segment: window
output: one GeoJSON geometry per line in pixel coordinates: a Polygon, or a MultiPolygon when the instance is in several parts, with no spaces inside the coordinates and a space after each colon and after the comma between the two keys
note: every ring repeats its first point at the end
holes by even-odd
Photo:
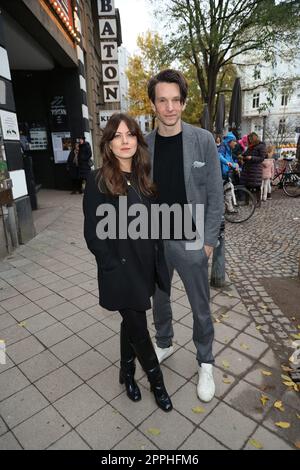
{"type": "Polygon", "coordinates": [[[259,107],[260,95],[259,93],[254,93],[253,96],[253,101],[252,105],[253,109],[255,109],[259,107]]]}
{"type": "Polygon", "coordinates": [[[260,133],[262,129],[261,125],[254,125],[254,132],[258,133],[259,134],[260,133]]]}
{"type": "Polygon", "coordinates": [[[288,94],[284,92],[283,91],[281,98],[281,106],[287,106],[288,102],[288,94]]]}
{"type": "Polygon", "coordinates": [[[279,124],[278,130],[278,134],[282,134],[281,135],[286,133],[286,120],[284,119],[280,119],[279,124]]]}
{"type": "Polygon", "coordinates": [[[260,80],[261,78],[261,71],[259,69],[255,68],[253,75],[253,78],[256,80],[260,80]]]}

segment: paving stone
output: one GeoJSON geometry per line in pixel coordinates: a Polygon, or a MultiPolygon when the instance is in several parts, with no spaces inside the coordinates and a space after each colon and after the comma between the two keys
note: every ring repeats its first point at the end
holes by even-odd
{"type": "Polygon", "coordinates": [[[226,448],[202,430],[197,428],[189,437],[179,449],[180,450],[226,450],[226,448]]]}
{"type": "Polygon", "coordinates": [[[26,329],[31,333],[37,333],[37,332],[42,330],[55,323],[56,323],[56,319],[51,316],[46,312],[42,312],[26,320],[25,325],[26,329]]]}
{"type": "Polygon", "coordinates": [[[40,342],[36,338],[32,337],[28,337],[12,345],[7,347],[7,352],[15,364],[18,364],[25,361],[38,354],[44,350],[44,348],[40,342]]]}
{"type": "Polygon", "coordinates": [[[245,355],[234,350],[228,347],[223,350],[216,356],[215,361],[216,365],[222,369],[230,374],[239,375],[243,374],[253,366],[253,362],[250,358],[245,356],[245,355]]]}
{"type": "Polygon", "coordinates": [[[227,344],[232,340],[237,337],[239,332],[237,330],[230,327],[222,323],[216,323],[214,324],[215,328],[215,339],[221,343],[223,344],[227,344]]]}
{"type": "Polygon", "coordinates": [[[26,378],[18,368],[14,367],[0,374],[0,401],[5,399],[16,393],[24,388],[29,385],[29,381],[26,378]]]}
{"type": "Polygon", "coordinates": [[[77,427],[76,429],[80,436],[95,450],[105,450],[110,449],[118,443],[128,434],[133,430],[133,426],[112,407],[109,405],[106,406],[77,427]]]}
{"type": "Polygon", "coordinates": [[[263,446],[262,450],[292,450],[294,449],[283,440],[278,437],[274,434],[268,431],[264,428],[260,426],[251,437],[244,448],[244,450],[259,450],[255,446],[251,445],[251,440],[253,439],[258,442],[263,446]]]}
{"type": "Polygon", "coordinates": [[[119,450],[117,451],[124,450],[128,451],[133,450],[155,450],[158,448],[140,432],[137,430],[135,430],[132,432],[127,436],[118,444],[114,447],[114,450],[119,450]]]}
{"type": "Polygon", "coordinates": [[[182,346],[188,342],[189,342],[193,334],[192,329],[178,323],[174,323],[174,342],[175,342],[181,346],[182,346]]]}
{"type": "Polygon", "coordinates": [[[72,431],[66,435],[55,443],[46,449],[49,450],[60,450],[64,451],[69,450],[90,450],[90,448],[83,440],[75,431],[72,431]]]}
{"type": "Polygon", "coordinates": [[[48,309],[49,314],[54,317],[59,321],[61,321],[79,312],[81,310],[70,302],[66,302],[61,304],[60,305],[53,308],[48,309]]]}
{"type": "Polygon", "coordinates": [[[71,330],[76,333],[96,323],[96,320],[91,316],[84,312],[80,312],[76,314],[75,314],[70,317],[69,317],[64,320],[61,322],[71,330]]]}
{"type": "Polygon", "coordinates": [[[15,309],[23,306],[30,303],[30,300],[26,297],[23,295],[19,294],[4,301],[1,301],[1,306],[7,311],[15,310],[15,309]]]}
{"type": "Polygon", "coordinates": [[[105,370],[88,381],[87,384],[101,396],[104,400],[109,401],[113,399],[124,391],[124,386],[119,384],[119,370],[116,366],[112,365],[112,366],[105,370]]]}
{"type": "Polygon", "coordinates": [[[21,450],[22,448],[11,432],[8,432],[0,438],[0,450],[21,450]]]}
{"type": "Polygon", "coordinates": [[[201,428],[231,449],[236,450],[241,449],[246,441],[253,432],[257,425],[254,421],[246,417],[237,411],[231,408],[224,403],[220,403],[212,412],[201,424],[201,428]],[[223,423],[222,427],[219,423],[223,423]]]}
{"type": "Polygon", "coordinates": [[[62,361],[65,363],[67,363],[72,360],[81,355],[90,349],[89,345],[79,338],[74,335],[61,342],[50,348],[51,352],[62,361]]]}
{"type": "Polygon", "coordinates": [[[70,362],[68,365],[70,369],[71,369],[86,382],[88,380],[100,372],[106,369],[110,366],[110,362],[95,350],[90,350],[86,352],[70,362]]]}
{"type": "Polygon", "coordinates": [[[115,332],[108,328],[101,323],[100,322],[87,328],[79,332],[78,335],[80,337],[85,341],[91,346],[94,347],[105,341],[107,339],[115,335],[115,332]]]}
{"type": "Polygon", "coordinates": [[[242,351],[246,354],[254,358],[259,358],[262,354],[264,352],[268,349],[268,347],[265,343],[254,338],[246,334],[242,333],[235,339],[231,345],[233,349],[234,348],[240,351],[242,351]]]}
{"type": "Polygon", "coordinates": [[[51,295],[35,301],[35,303],[39,305],[43,310],[48,310],[61,304],[64,303],[64,298],[57,294],[51,294],[51,295]]]}
{"type": "Polygon", "coordinates": [[[175,372],[187,379],[191,378],[194,375],[198,368],[198,364],[196,358],[196,354],[192,354],[191,352],[181,348],[164,361],[164,365],[171,369],[175,372]]]}
{"type": "Polygon", "coordinates": [[[55,324],[50,326],[43,330],[36,333],[35,335],[39,340],[44,345],[49,348],[69,337],[73,335],[73,332],[67,328],[63,325],[58,323],[55,324]]]}
{"type": "Polygon", "coordinates": [[[5,420],[11,429],[12,428],[30,417],[49,405],[49,403],[38,391],[34,386],[30,386],[17,393],[11,397],[5,400],[0,403],[0,412],[2,416],[5,420]]]}
{"type": "Polygon", "coordinates": [[[99,352],[99,353],[107,358],[110,362],[115,363],[115,362],[120,360],[120,339],[119,335],[115,334],[115,335],[111,337],[94,348],[99,352]]]}
{"type": "Polygon", "coordinates": [[[45,297],[47,297],[53,294],[53,292],[47,288],[43,286],[43,287],[38,288],[31,291],[29,291],[26,293],[26,297],[32,301],[40,300],[41,299],[45,297]]]}
{"type": "Polygon", "coordinates": [[[12,326],[16,325],[17,322],[16,321],[7,311],[6,313],[2,313],[0,316],[0,320],[1,330],[3,330],[12,326]]]}
{"type": "Polygon", "coordinates": [[[29,419],[15,428],[14,429],[14,433],[18,440],[20,442],[24,449],[33,450],[40,450],[45,449],[65,434],[70,430],[70,426],[66,423],[51,405],[44,410],[29,419]]]}
{"type": "Polygon", "coordinates": [[[42,308],[38,306],[35,303],[31,302],[27,304],[10,311],[10,314],[17,320],[15,321],[21,322],[27,319],[36,315],[42,311],[42,308]]]}
{"type": "Polygon", "coordinates": [[[161,410],[157,410],[139,426],[139,430],[145,435],[157,446],[162,450],[166,449],[169,450],[176,450],[186,439],[190,435],[194,428],[190,421],[189,421],[175,410],[168,414],[167,420],[165,414],[161,410]],[[160,430],[160,434],[157,436],[151,434],[150,430],[154,428],[160,430]],[[170,435],[172,435],[172,440],[170,440],[170,435]]]}
{"type": "Polygon", "coordinates": [[[22,371],[28,378],[31,382],[34,382],[42,377],[59,368],[63,363],[58,359],[50,352],[50,351],[46,350],[41,353],[26,361],[19,365],[19,367],[22,371]]]}
{"type": "Polygon", "coordinates": [[[104,400],[99,397],[91,388],[84,384],[57,401],[53,405],[72,427],[76,427],[77,425],[85,420],[101,408],[106,404],[104,400]]]}
{"type": "Polygon", "coordinates": [[[196,388],[194,384],[188,382],[175,393],[172,397],[172,401],[174,408],[178,411],[183,415],[196,424],[201,423],[212,410],[216,407],[219,402],[218,398],[214,398],[210,403],[204,403],[200,401],[197,395],[196,388]],[[197,412],[195,411],[201,407],[201,412],[197,412]]]}
{"type": "Polygon", "coordinates": [[[140,385],[142,400],[138,402],[134,402],[129,399],[125,391],[115,398],[110,403],[113,407],[131,423],[135,426],[137,426],[155,411],[157,408],[153,393],[149,390],[140,385]]]}
{"type": "Polygon", "coordinates": [[[271,431],[276,433],[277,436],[282,438],[289,442],[292,446],[293,445],[300,440],[300,432],[299,419],[294,408],[284,405],[284,413],[274,408],[272,408],[270,412],[266,417],[262,425],[267,428],[271,431]],[[279,422],[286,422],[290,424],[290,428],[286,429],[283,429],[275,425],[279,422]]]}
{"type": "MultiPolygon", "coordinates": [[[[5,423],[1,417],[0,415],[0,436],[6,433],[8,429],[5,423]]],[[[1,402],[0,404],[0,412],[1,410],[1,402]]]]}
{"type": "Polygon", "coordinates": [[[82,384],[82,380],[81,380],[70,370],[64,366],[52,372],[46,376],[42,378],[35,383],[35,386],[47,397],[50,402],[54,402],[68,393],[77,387],[82,384]]]}

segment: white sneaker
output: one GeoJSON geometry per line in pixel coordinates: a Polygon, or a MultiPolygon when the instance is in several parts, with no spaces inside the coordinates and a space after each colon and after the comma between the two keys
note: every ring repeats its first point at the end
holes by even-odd
{"type": "Polygon", "coordinates": [[[154,343],[154,347],[159,363],[161,363],[167,358],[171,355],[172,355],[174,351],[174,347],[171,345],[170,347],[166,348],[162,348],[158,347],[156,343],[154,343]]]}
{"type": "Polygon", "coordinates": [[[209,402],[213,399],[215,392],[215,385],[213,377],[213,365],[211,364],[202,363],[199,369],[199,379],[197,387],[197,393],[200,400],[204,402],[209,402]]]}

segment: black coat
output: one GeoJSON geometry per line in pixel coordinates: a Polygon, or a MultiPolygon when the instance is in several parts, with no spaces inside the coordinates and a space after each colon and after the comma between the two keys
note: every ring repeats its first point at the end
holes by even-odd
{"type": "Polygon", "coordinates": [[[249,188],[257,188],[261,186],[262,182],[262,173],[263,169],[262,164],[266,156],[266,145],[262,142],[260,142],[255,146],[247,149],[243,156],[252,156],[251,160],[245,160],[242,170],[240,179],[240,183],[245,186],[249,188]]]}
{"type": "MultiPolygon", "coordinates": [[[[96,215],[96,210],[100,204],[112,204],[116,209],[117,217],[119,221],[118,207],[119,203],[119,197],[108,194],[103,187],[100,191],[96,183],[95,178],[97,171],[93,171],[88,178],[83,201],[84,221],[84,235],[88,248],[95,256],[98,268],[99,302],[101,306],[108,310],[114,311],[128,308],[138,311],[148,310],[151,306],[150,299],[154,292],[156,284],[170,295],[170,279],[164,256],[162,240],[151,240],[111,239],[101,240],[97,237],[96,228],[102,217],[96,215]]],[[[146,197],[150,207],[151,201],[146,197]]]]}
{"type": "Polygon", "coordinates": [[[67,169],[69,173],[71,179],[74,180],[79,179],[79,166],[74,163],[75,153],[72,149],[68,157],[67,164],[67,169]]]}
{"type": "Polygon", "coordinates": [[[84,179],[88,179],[87,178],[91,171],[91,168],[89,164],[89,161],[92,157],[92,153],[90,144],[87,141],[79,146],[78,162],[79,164],[79,174],[80,178],[84,179]]]}

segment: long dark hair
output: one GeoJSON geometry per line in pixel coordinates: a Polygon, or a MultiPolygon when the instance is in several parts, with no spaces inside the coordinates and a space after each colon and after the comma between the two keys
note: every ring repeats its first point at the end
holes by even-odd
{"type": "Polygon", "coordinates": [[[115,113],[109,120],[103,132],[100,148],[103,163],[101,168],[96,175],[96,180],[101,191],[104,183],[105,189],[111,194],[117,196],[126,194],[128,188],[126,180],[120,168],[119,160],[114,155],[110,147],[110,143],[113,139],[121,122],[125,123],[132,135],[136,136],[137,140],[137,150],[132,161],[132,179],[144,195],[152,197],[155,193],[155,188],[150,179],[150,172],[151,170],[150,159],[147,146],[139,126],[133,118],[126,114],[120,113],[115,113]]]}

